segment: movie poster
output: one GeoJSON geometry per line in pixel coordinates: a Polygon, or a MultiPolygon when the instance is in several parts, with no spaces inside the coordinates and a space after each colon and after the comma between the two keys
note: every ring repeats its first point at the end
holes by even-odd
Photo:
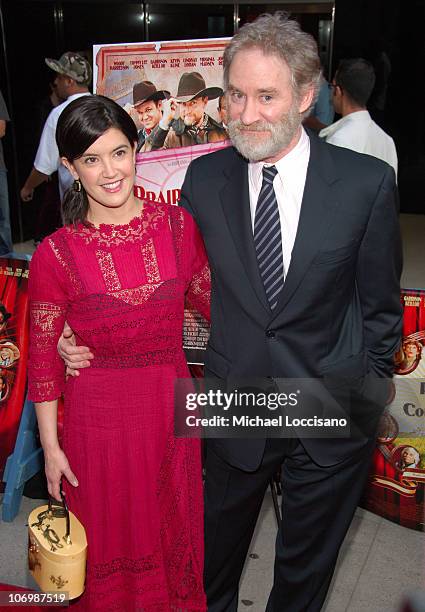
{"type": "MultiPolygon", "coordinates": [[[[214,39],[93,46],[94,84],[95,92],[111,98],[123,106],[133,119],[138,129],[138,152],[136,158],[136,196],[160,203],[175,205],[179,202],[181,188],[189,163],[194,159],[229,146],[226,124],[226,107],[222,89],[223,73],[223,52],[229,38],[214,39]]],[[[187,310],[185,314],[184,343],[188,364],[202,366],[208,335],[208,326],[196,313],[187,310]]]]}
{"type": "Polygon", "coordinates": [[[195,158],[223,148],[229,145],[225,124],[225,106],[222,87],[223,73],[222,65],[224,49],[229,38],[216,39],[93,46],[94,86],[96,92],[111,98],[123,106],[136,122],[139,138],[136,165],[136,194],[154,201],[176,205],[180,195],[180,190],[188,164],[195,158]]]}
{"type": "Polygon", "coordinates": [[[395,373],[394,378],[395,394],[382,419],[377,446],[375,450],[369,483],[364,498],[364,504],[367,509],[404,526],[419,530],[424,530],[425,511],[424,501],[425,485],[425,290],[403,290],[401,297],[404,311],[403,320],[403,338],[400,348],[395,357],[395,373]]]}
{"type": "Polygon", "coordinates": [[[7,458],[13,451],[15,443],[25,396],[28,352],[28,304],[27,291],[29,262],[24,260],[0,258],[0,487],[2,482],[4,470],[7,458]]]}

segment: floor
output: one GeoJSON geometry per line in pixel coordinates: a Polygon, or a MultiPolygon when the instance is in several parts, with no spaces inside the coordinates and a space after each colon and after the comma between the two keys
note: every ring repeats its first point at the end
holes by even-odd
{"type": "MultiPolygon", "coordinates": [[[[323,612],[398,612],[407,594],[416,590],[423,582],[424,534],[394,524],[365,510],[358,508],[341,550],[335,574],[323,612]]],[[[264,612],[272,580],[273,570],[274,544],[276,533],[276,520],[270,493],[267,493],[245,568],[240,588],[239,612],[264,612]]],[[[44,502],[24,497],[19,515],[12,523],[0,522],[0,582],[36,588],[34,583],[26,568],[27,518],[31,510],[44,502]]],[[[417,610],[424,612],[425,608],[417,610]]]]}
{"type": "MultiPolygon", "coordinates": [[[[422,601],[411,608],[411,612],[425,612],[423,592],[419,590],[424,583],[424,567],[425,551],[423,534],[400,526],[362,509],[358,508],[341,550],[334,577],[323,612],[399,612],[407,595],[412,594],[422,601]]],[[[265,498],[260,517],[241,581],[239,611],[264,612],[272,579],[276,520],[269,492],[265,498]]],[[[19,585],[34,586],[26,568],[26,519],[31,509],[41,502],[23,497],[21,512],[13,523],[0,523],[0,581],[19,585]]],[[[402,283],[403,288],[425,288],[425,215],[401,215],[405,262],[402,283]]],[[[15,246],[17,252],[26,253],[32,252],[33,246],[30,242],[15,246]]]]}

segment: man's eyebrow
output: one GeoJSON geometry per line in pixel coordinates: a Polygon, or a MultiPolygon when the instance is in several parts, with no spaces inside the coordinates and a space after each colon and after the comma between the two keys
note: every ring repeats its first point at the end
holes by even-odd
{"type": "MultiPolygon", "coordinates": [[[[271,87],[270,88],[264,87],[266,88],[261,88],[256,90],[257,95],[258,94],[278,94],[279,92],[277,88],[271,87]]],[[[229,83],[228,87],[228,91],[242,91],[241,89],[229,83]]]]}
{"type": "Polygon", "coordinates": [[[275,88],[271,87],[269,88],[262,88],[258,90],[257,89],[258,93],[263,94],[277,94],[278,92],[279,91],[275,88]]]}

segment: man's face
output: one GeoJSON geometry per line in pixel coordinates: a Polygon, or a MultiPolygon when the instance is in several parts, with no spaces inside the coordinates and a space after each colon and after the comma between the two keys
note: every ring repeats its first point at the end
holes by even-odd
{"type": "Polygon", "coordinates": [[[227,124],[227,103],[226,96],[221,96],[219,99],[218,111],[219,117],[221,122],[225,125],[227,124]]]}
{"type": "Polygon", "coordinates": [[[402,455],[403,460],[407,465],[414,464],[416,460],[416,458],[412,450],[407,448],[403,450],[402,455]]]}
{"type": "Polygon", "coordinates": [[[54,81],[54,85],[56,90],[57,95],[61,98],[65,100],[69,97],[69,86],[72,79],[64,75],[58,73],[54,81]]]}
{"type": "Polygon", "coordinates": [[[202,121],[204,116],[205,110],[206,105],[208,101],[208,97],[199,97],[194,99],[187,102],[181,102],[179,106],[180,106],[180,116],[181,118],[187,126],[195,126],[199,125],[202,121]]]}
{"type": "Polygon", "coordinates": [[[152,130],[158,124],[162,117],[161,108],[161,103],[159,100],[157,103],[151,100],[136,106],[136,110],[138,114],[141,123],[145,129],[152,130]]]}
{"type": "Polygon", "coordinates": [[[297,100],[292,89],[290,69],[284,61],[275,55],[265,55],[259,48],[240,50],[234,57],[229,70],[228,103],[227,113],[229,135],[234,145],[244,157],[252,161],[265,161],[273,163],[279,159],[297,143],[302,118],[300,114],[308,108],[311,102],[313,90],[304,95],[301,100],[297,100]]]}

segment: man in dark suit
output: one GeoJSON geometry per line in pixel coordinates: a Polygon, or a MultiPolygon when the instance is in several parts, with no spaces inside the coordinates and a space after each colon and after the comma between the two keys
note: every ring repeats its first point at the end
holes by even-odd
{"type": "Polygon", "coordinates": [[[394,173],[391,167],[377,159],[323,143],[300,126],[313,102],[320,82],[320,65],[314,40],[281,14],[263,16],[238,30],[224,53],[224,82],[227,95],[228,131],[234,146],[192,161],[183,184],[181,204],[193,215],[204,237],[212,272],[211,334],[206,355],[206,377],[327,378],[347,386],[355,401],[351,406],[352,435],[348,438],[234,439],[207,440],[205,522],[206,533],[205,584],[210,612],[236,612],[239,579],[266,488],[273,474],[281,467],[283,520],[277,536],[274,582],[267,607],[268,612],[320,611],[327,592],[340,547],[364,486],[379,416],[389,394],[393,357],[402,332],[399,285],[401,254],[394,173]]]}

